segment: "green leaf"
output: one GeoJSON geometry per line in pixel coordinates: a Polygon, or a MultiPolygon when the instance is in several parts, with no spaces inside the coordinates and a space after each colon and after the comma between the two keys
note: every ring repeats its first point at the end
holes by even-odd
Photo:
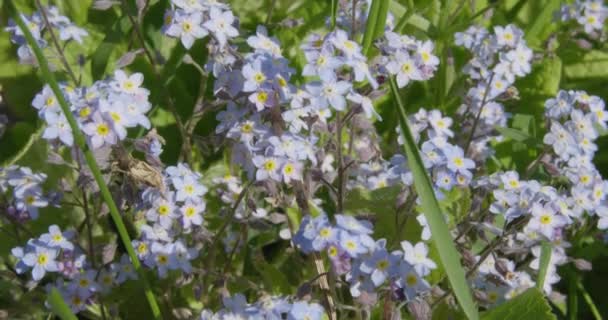
{"type": "Polygon", "coordinates": [[[564,56],[565,63],[564,70],[564,77],[570,80],[577,80],[595,78],[604,78],[608,77],[608,52],[596,50],[591,50],[590,52],[581,53],[580,51],[572,52],[570,56],[564,56]]]}
{"type": "Polygon", "coordinates": [[[482,320],[493,320],[516,319],[550,320],[557,318],[551,313],[551,309],[544,297],[541,291],[536,288],[530,288],[525,292],[497,307],[483,314],[482,320]]]}
{"type": "Polygon", "coordinates": [[[550,262],[551,258],[552,251],[551,244],[547,241],[543,241],[541,245],[541,253],[540,257],[538,277],[536,285],[536,289],[543,290],[543,288],[550,262]]]}
{"type": "Polygon", "coordinates": [[[68,306],[59,292],[56,288],[52,288],[50,293],[48,297],[48,301],[51,307],[52,312],[64,320],[77,320],[77,317],[73,314],[68,306]]]}
{"type": "Polygon", "coordinates": [[[553,15],[555,11],[559,9],[560,5],[560,0],[547,0],[543,6],[539,14],[534,18],[532,22],[525,31],[525,37],[531,47],[537,48],[541,46],[543,42],[553,29],[552,22],[553,24],[553,15]]]}
{"type": "Polygon", "coordinates": [[[272,292],[275,294],[282,294],[287,295],[292,293],[290,285],[284,273],[274,266],[266,261],[263,255],[260,250],[254,250],[252,259],[257,271],[261,274],[265,284],[267,290],[272,292]]]}
{"type": "Polygon", "coordinates": [[[389,8],[390,0],[373,0],[371,6],[370,11],[367,22],[365,31],[362,42],[362,52],[364,56],[369,56],[370,50],[375,39],[383,34],[387,19],[388,12],[389,8]]]}
{"type": "Polygon", "coordinates": [[[429,177],[425,168],[416,143],[409,127],[406,111],[400,96],[398,88],[394,78],[390,78],[390,85],[399,113],[402,135],[405,141],[404,147],[409,167],[413,174],[414,180],[414,186],[421,201],[421,207],[431,230],[433,240],[438,250],[441,261],[458,302],[469,319],[477,320],[479,317],[476,306],[473,300],[470,289],[467,283],[464,270],[460,262],[460,255],[456,249],[447,224],[444,220],[443,215],[436,197],[429,177]]]}
{"type": "Polygon", "coordinates": [[[391,1],[390,6],[390,11],[397,17],[401,17],[398,24],[400,28],[407,24],[411,25],[417,28],[422,31],[428,31],[429,27],[431,26],[431,22],[422,16],[406,9],[403,5],[396,1],[391,1]]]}

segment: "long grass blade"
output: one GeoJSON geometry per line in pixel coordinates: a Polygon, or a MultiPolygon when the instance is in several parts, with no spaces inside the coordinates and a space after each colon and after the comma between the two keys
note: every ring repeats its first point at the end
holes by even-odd
{"type": "Polygon", "coordinates": [[[380,2],[388,0],[374,0],[371,4],[366,24],[365,32],[363,37],[362,44],[362,51],[363,55],[367,56],[372,43],[375,31],[376,23],[380,10],[380,2]]]}
{"type": "Polygon", "coordinates": [[[56,288],[52,288],[49,294],[48,298],[48,302],[53,313],[59,317],[63,320],[77,320],[77,318],[72,312],[57,289],[56,288]]]}
{"type": "Polygon", "coordinates": [[[445,221],[437,200],[429,177],[424,167],[420,152],[409,127],[407,116],[403,102],[402,102],[396,82],[394,78],[390,78],[390,87],[399,112],[399,116],[402,134],[405,141],[404,148],[407,158],[409,166],[413,174],[414,180],[414,186],[421,201],[422,209],[431,230],[433,240],[438,250],[440,258],[454,293],[461,307],[468,318],[474,320],[479,318],[477,308],[473,301],[470,289],[466,281],[464,270],[460,262],[460,255],[455,247],[447,225],[445,221]]]}
{"type": "Polygon", "coordinates": [[[33,51],[38,61],[43,78],[49,84],[72,130],[75,144],[83,151],[87,163],[101,192],[102,196],[110,211],[110,214],[116,226],[119,236],[127,251],[135,270],[138,272],[140,281],[143,287],[144,292],[153,315],[154,319],[162,319],[159,307],[153,294],[142,267],[132,246],[131,241],[126,228],[116,205],[109,190],[104,181],[99,167],[91,150],[89,149],[84,136],[81,132],[75,119],[53,73],[49,69],[48,63],[42,51],[11,1],[8,2],[14,20],[22,31],[28,44],[33,51]]]}

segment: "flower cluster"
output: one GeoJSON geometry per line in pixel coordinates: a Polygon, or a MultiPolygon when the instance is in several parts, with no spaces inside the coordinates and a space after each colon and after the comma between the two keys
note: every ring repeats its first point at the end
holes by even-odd
{"type": "Polygon", "coordinates": [[[437,56],[433,55],[434,44],[431,40],[421,41],[406,35],[402,35],[391,31],[386,31],[379,48],[383,54],[375,62],[381,74],[395,76],[398,87],[400,88],[404,87],[413,81],[422,81],[430,79],[434,74],[439,64],[439,60],[437,56]]]}
{"type": "Polygon", "coordinates": [[[286,319],[290,320],[313,319],[322,319],[327,316],[322,306],[316,303],[311,303],[304,301],[298,301],[290,302],[287,298],[279,296],[265,296],[253,304],[248,304],[245,297],[241,294],[236,294],[231,297],[223,297],[224,308],[215,313],[208,310],[203,310],[200,316],[200,320],[218,320],[241,319],[269,319],[273,320],[286,319]]]}
{"type": "Polygon", "coordinates": [[[11,252],[14,257],[18,259],[15,268],[16,272],[20,274],[31,271],[32,279],[37,283],[50,273],[57,274],[55,283],[47,285],[48,289],[53,287],[58,289],[74,313],[86,309],[87,305],[94,303],[95,294],[107,294],[116,284],[120,284],[129,279],[137,279],[136,275],[128,256],[124,255],[120,262],[111,264],[98,270],[90,266],[82,249],[75,244],[76,234],[73,230],[62,231],[57,225],[51,225],[47,232],[34,239],[30,239],[24,247],[14,247],[11,252]]]}
{"type": "Polygon", "coordinates": [[[590,34],[597,32],[602,32],[604,26],[604,22],[608,16],[608,7],[605,6],[601,0],[578,0],[570,5],[563,5],[560,10],[559,14],[561,21],[575,21],[583,27],[585,33],[590,34]]]}
{"type": "Polygon", "coordinates": [[[463,103],[458,111],[464,121],[461,128],[469,127],[472,143],[466,142],[471,149],[464,152],[471,152],[475,159],[483,160],[490,156],[493,151],[488,146],[489,141],[495,138],[492,134],[496,126],[506,126],[508,115],[504,107],[498,100],[505,100],[517,98],[517,90],[512,86],[516,78],[525,76],[531,72],[531,64],[533,56],[532,50],[527,46],[523,36],[523,31],[514,25],[496,26],[493,33],[482,27],[472,26],[463,32],[457,32],[455,36],[457,45],[462,46],[472,52],[473,58],[463,67],[463,72],[471,77],[475,81],[475,85],[469,89],[463,103]]]}
{"type": "Polygon", "coordinates": [[[181,163],[176,166],[167,167],[164,172],[164,186],[159,189],[150,187],[143,191],[141,208],[144,213],[147,224],[141,225],[141,236],[139,240],[133,240],[133,244],[139,259],[143,261],[146,266],[157,269],[159,277],[166,277],[168,270],[180,270],[186,273],[192,273],[190,261],[198,257],[199,250],[188,246],[187,241],[182,235],[187,235],[203,225],[203,215],[206,205],[203,197],[208,190],[201,182],[201,175],[192,171],[187,165],[181,163]]]}
{"type": "Polygon", "coordinates": [[[216,1],[200,0],[202,1],[180,0],[171,0],[171,7],[165,14],[165,24],[163,27],[163,33],[171,37],[180,38],[181,42],[185,48],[190,49],[196,39],[201,39],[210,35],[213,40],[221,47],[226,46],[228,40],[238,36],[238,30],[234,27],[235,19],[232,12],[227,5],[216,1]]]}
{"type": "Polygon", "coordinates": [[[599,136],[599,128],[606,128],[606,113],[604,101],[596,96],[591,96],[582,91],[560,91],[555,98],[547,100],[545,113],[550,122],[550,130],[545,136],[543,140],[554,152],[554,156],[545,161],[546,165],[555,171],[554,174],[567,178],[571,189],[558,200],[558,211],[565,216],[568,223],[582,219],[584,212],[591,216],[595,214],[599,215],[598,228],[603,229],[608,228],[608,204],[605,200],[608,189],[608,181],[603,180],[601,175],[593,163],[593,157],[598,147],[594,142],[599,136]]]}
{"type": "MultiPolygon", "coordinates": [[[[489,208],[490,212],[504,216],[506,226],[520,221],[524,222],[523,229],[508,237],[512,248],[526,248],[515,256],[518,260],[530,255],[534,258],[529,265],[530,270],[539,270],[540,242],[544,240],[552,244],[552,254],[544,284],[544,290],[549,294],[552,290],[552,285],[560,280],[556,267],[569,262],[566,250],[571,244],[566,240],[570,229],[585,223],[585,216],[599,216],[598,228],[602,229],[608,226],[606,195],[608,188],[608,181],[604,181],[592,161],[594,153],[597,148],[594,143],[599,134],[597,128],[605,127],[604,111],[604,102],[599,98],[580,91],[560,91],[557,96],[546,101],[545,112],[550,130],[544,137],[546,148],[538,160],[548,173],[562,181],[559,189],[536,180],[522,180],[517,172],[513,171],[492,174],[488,177],[481,177],[476,183],[488,192],[492,193],[494,201],[489,208]]],[[[534,284],[526,270],[515,270],[514,260],[490,257],[486,258],[480,266],[476,287],[483,290],[489,304],[493,304],[511,298],[534,284]],[[488,275],[500,279],[498,283],[485,280],[488,275]]]]}
{"type": "MultiPolygon", "coordinates": [[[[140,72],[128,76],[123,70],[116,70],[112,79],[95,82],[91,87],[74,88],[68,85],[63,85],[62,90],[72,112],[78,123],[79,127],[85,134],[91,147],[97,149],[106,146],[111,146],[126,138],[128,129],[140,125],[146,128],[150,128],[150,122],[145,113],[152,107],[148,99],[149,91],[141,86],[143,82],[143,76],[140,72]]],[[[59,101],[48,85],[33,99],[32,106],[38,110],[38,116],[47,123],[42,137],[50,141],[59,141],[65,145],[72,146],[74,141],[72,130],[60,107],[59,101]]]]}
{"type": "Polygon", "coordinates": [[[5,193],[12,189],[12,199],[11,203],[7,204],[6,211],[11,218],[21,222],[32,219],[37,219],[39,215],[39,209],[48,206],[50,202],[57,202],[59,194],[44,194],[42,186],[47,177],[45,173],[34,173],[29,167],[12,166],[0,168],[0,193],[5,193]]]}
{"type": "MultiPolygon", "coordinates": [[[[40,12],[36,12],[29,16],[21,14],[21,17],[32,34],[38,45],[42,48],[47,48],[47,42],[44,38],[46,31],[54,32],[47,29],[47,20],[50,27],[58,31],[58,38],[63,41],[67,41],[73,40],[82,43],[84,37],[88,36],[88,32],[72,23],[68,18],[60,14],[57,7],[51,6],[45,9],[44,13],[40,12]]],[[[9,25],[4,29],[11,34],[11,42],[19,46],[17,52],[21,63],[31,63],[36,60],[33,53],[26,41],[25,36],[21,30],[12,19],[9,19],[9,25]]]]}
{"type": "Polygon", "coordinates": [[[345,275],[345,279],[350,285],[350,292],[353,297],[358,297],[363,293],[374,294],[377,288],[386,283],[399,300],[413,300],[417,295],[430,289],[429,285],[422,277],[429,275],[431,270],[436,268],[436,264],[427,257],[429,248],[422,242],[414,245],[404,240],[401,244],[403,251],[399,250],[389,252],[386,246],[387,241],[383,239],[376,241],[371,237],[374,228],[369,222],[360,220],[351,216],[336,214],[335,218],[336,222],[333,226],[324,213],[316,217],[306,216],[302,219],[300,227],[293,239],[294,243],[305,253],[318,252],[326,252],[332,264],[333,271],[339,275],[345,275]]]}

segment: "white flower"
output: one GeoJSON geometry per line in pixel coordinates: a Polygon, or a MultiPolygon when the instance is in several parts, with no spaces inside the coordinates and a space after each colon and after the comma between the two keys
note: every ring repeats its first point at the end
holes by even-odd
{"type": "Polygon", "coordinates": [[[409,54],[403,51],[397,51],[393,58],[386,66],[386,68],[391,75],[396,75],[397,84],[400,89],[405,86],[412,80],[421,80],[423,79],[420,72],[413,59],[409,55],[409,54]]]}
{"type": "Polygon", "coordinates": [[[234,17],[231,11],[226,11],[222,12],[219,8],[212,7],[209,13],[211,20],[205,22],[203,26],[209,30],[218,41],[221,47],[223,47],[226,45],[227,39],[232,38],[238,36],[238,30],[233,27],[232,24],[234,21],[234,17]]]}
{"type": "Polygon", "coordinates": [[[401,246],[404,252],[403,259],[414,267],[417,273],[423,276],[428,275],[433,268],[434,270],[437,266],[432,260],[427,257],[428,253],[428,248],[424,242],[419,242],[413,246],[410,242],[406,241],[402,241],[401,246]]]}
{"type": "Polygon", "coordinates": [[[190,49],[196,39],[201,39],[207,36],[208,32],[201,25],[203,17],[201,12],[194,12],[190,14],[180,13],[177,11],[175,16],[170,19],[171,23],[165,32],[167,35],[180,38],[183,45],[186,49],[190,49]]]}

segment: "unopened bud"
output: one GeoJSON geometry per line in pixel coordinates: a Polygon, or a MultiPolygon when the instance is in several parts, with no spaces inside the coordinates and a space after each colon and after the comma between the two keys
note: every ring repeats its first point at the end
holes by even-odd
{"type": "Polygon", "coordinates": [[[591,50],[593,46],[590,42],[584,39],[577,39],[575,42],[578,47],[584,50],[591,50]]]}
{"type": "Polygon", "coordinates": [[[429,305],[425,300],[417,299],[412,301],[407,304],[408,309],[413,318],[417,320],[426,320],[431,319],[431,310],[429,305]]]}
{"type": "Polygon", "coordinates": [[[190,54],[185,54],[183,58],[182,59],[183,63],[188,64],[193,64],[195,63],[193,59],[190,54]]]}
{"type": "Polygon", "coordinates": [[[585,271],[591,271],[592,269],[592,263],[584,259],[574,259],[573,262],[575,266],[578,270],[585,271]]]}

